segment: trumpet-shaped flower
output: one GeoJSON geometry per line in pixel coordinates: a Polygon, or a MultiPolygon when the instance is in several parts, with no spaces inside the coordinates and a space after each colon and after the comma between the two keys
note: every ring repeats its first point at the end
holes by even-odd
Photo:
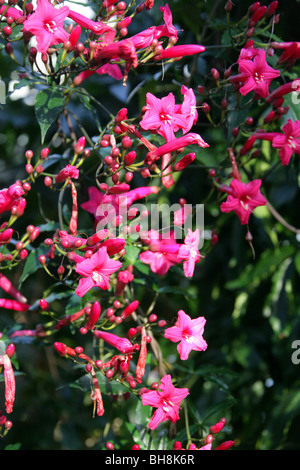
{"type": "Polygon", "coordinates": [[[148,405],[157,408],[154,413],[152,418],[148,426],[151,430],[155,429],[161,422],[169,420],[173,423],[179,419],[179,406],[181,402],[189,393],[188,388],[175,388],[173,384],[172,385],[171,375],[167,374],[161,380],[160,389],[153,391],[147,391],[142,394],[142,401],[143,405],[148,405]]]}
{"type": "Polygon", "coordinates": [[[291,157],[293,153],[300,154],[300,120],[293,122],[289,119],[287,123],[282,127],[283,134],[278,134],[273,138],[272,142],[272,146],[278,149],[280,158],[283,165],[288,165],[291,157]]]}
{"type": "Polygon", "coordinates": [[[182,310],[178,311],[178,318],[174,326],[166,329],[164,335],[165,337],[173,342],[179,342],[177,349],[180,356],[181,360],[187,360],[190,352],[193,350],[199,351],[203,351],[207,349],[207,344],[203,337],[204,327],[206,320],[203,316],[193,319],[182,310]]]}
{"type": "Polygon", "coordinates": [[[227,213],[233,211],[240,219],[242,225],[247,224],[249,220],[250,215],[256,207],[265,205],[267,202],[263,195],[261,194],[260,189],[262,181],[260,179],[252,181],[247,184],[241,182],[236,179],[233,179],[230,184],[230,188],[232,189],[232,193],[228,195],[227,200],[221,204],[220,208],[222,212],[227,213]]]}
{"type": "Polygon", "coordinates": [[[140,123],[142,129],[156,131],[158,134],[163,136],[167,142],[175,139],[175,133],[180,129],[182,129],[186,132],[188,132],[187,122],[184,116],[177,112],[177,107],[175,104],[175,98],[172,92],[160,99],[154,96],[152,93],[148,92],[146,96],[146,111],[140,123]]]}
{"type": "MultiPolygon", "coordinates": [[[[5,405],[7,414],[13,412],[13,406],[15,398],[16,387],[15,382],[14,372],[12,367],[11,358],[12,354],[8,353],[10,346],[7,347],[6,353],[0,356],[0,366],[3,366],[4,370],[5,390],[5,405]]],[[[11,348],[14,353],[14,346],[11,348]]]]}
{"type": "Polygon", "coordinates": [[[133,352],[138,350],[140,347],[140,345],[131,343],[128,338],[126,338],[120,337],[112,333],[106,331],[94,330],[94,335],[96,338],[104,340],[106,342],[117,349],[123,354],[129,354],[133,352]]]}
{"type": "Polygon", "coordinates": [[[199,262],[201,257],[200,253],[198,249],[200,241],[200,232],[197,228],[194,233],[190,230],[192,229],[188,229],[188,233],[184,240],[184,244],[180,246],[178,254],[178,258],[183,260],[183,266],[184,272],[186,277],[192,277],[194,273],[195,263],[199,262]]]}
{"type": "Polygon", "coordinates": [[[112,259],[107,255],[107,247],[101,247],[98,251],[89,258],[85,259],[77,264],[75,269],[77,273],[81,275],[78,286],[75,291],[76,294],[81,297],[87,293],[92,287],[98,287],[103,290],[109,289],[110,285],[110,275],[122,267],[122,263],[112,259]]]}
{"type": "Polygon", "coordinates": [[[62,43],[68,40],[69,35],[64,28],[64,21],[69,13],[69,7],[65,6],[58,8],[54,7],[48,0],[38,0],[36,10],[23,22],[23,31],[27,31],[36,36],[37,44],[37,49],[42,53],[46,52],[51,45],[62,43]]]}
{"type": "Polygon", "coordinates": [[[266,59],[266,52],[262,49],[257,50],[251,48],[246,50],[248,57],[244,54],[238,59],[239,68],[241,75],[241,79],[244,83],[239,92],[244,96],[253,91],[258,95],[265,98],[269,95],[269,86],[273,79],[280,76],[280,71],[274,69],[267,64],[266,59]]]}
{"type": "Polygon", "coordinates": [[[180,245],[176,243],[176,240],[172,231],[169,238],[164,238],[157,232],[151,229],[148,233],[148,238],[150,242],[149,249],[148,249],[140,254],[140,260],[144,263],[150,265],[150,269],[155,273],[162,276],[166,274],[170,267],[180,262],[177,255],[180,245]]]}

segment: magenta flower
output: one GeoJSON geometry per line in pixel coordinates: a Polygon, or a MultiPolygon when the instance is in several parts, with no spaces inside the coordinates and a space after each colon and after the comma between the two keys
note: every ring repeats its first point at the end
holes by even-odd
{"type": "Polygon", "coordinates": [[[273,138],[272,142],[272,146],[277,149],[279,149],[279,155],[283,166],[284,165],[288,165],[291,157],[293,153],[300,154],[300,120],[293,122],[289,119],[287,123],[282,127],[283,134],[278,134],[273,138]]]}
{"type": "Polygon", "coordinates": [[[145,163],[150,164],[159,159],[159,158],[167,153],[175,151],[183,148],[186,146],[197,144],[200,147],[204,148],[210,146],[202,138],[199,134],[191,132],[189,133],[174,139],[169,142],[167,142],[159,147],[153,150],[149,151],[145,159],[145,163]]]}
{"type": "Polygon", "coordinates": [[[146,95],[146,111],[140,123],[141,128],[144,130],[150,130],[155,131],[160,135],[164,137],[167,142],[175,139],[175,133],[180,129],[185,129],[186,133],[189,129],[186,128],[187,124],[185,117],[176,111],[175,98],[172,92],[167,95],[167,96],[160,99],[155,97],[154,95],[148,92],[146,95]]]}
{"type": "Polygon", "coordinates": [[[13,206],[21,197],[25,192],[20,184],[16,183],[15,183],[8,187],[10,188],[5,188],[1,190],[0,191],[0,214],[6,211],[9,211],[13,206]]]}
{"type": "Polygon", "coordinates": [[[164,49],[157,54],[154,58],[155,60],[168,59],[173,59],[171,58],[177,59],[187,56],[198,54],[204,51],[205,51],[205,47],[200,45],[194,44],[186,44],[184,45],[177,45],[164,49]]]}
{"type": "Polygon", "coordinates": [[[260,191],[261,183],[262,181],[260,179],[252,181],[247,184],[239,181],[235,179],[233,179],[230,184],[230,188],[232,189],[232,193],[228,195],[227,200],[221,204],[220,208],[222,212],[227,213],[233,211],[240,219],[242,225],[247,224],[249,220],[250,215],[256,207],[265,205],[267,202],[263,196],[260,191]]]}
{"type": "Polygon", "coordinates": [[[0,366],[3,366],[4,370],[5,390],[5,405],[7,414],[13,412],[13,406],[15,398],[16,387],[14,373],[12,366],[11,360],[14,350],[14,345],[9,345],[7,349],[5,354],[0,355],[0,366]],[[12,352],[9,352],[11,348],[12,352]]]}
{"type": "Polygon", "coordinates": [[[147,187],[140,187],[121,194],[107,194],[102,192],[96,187],[88,187],[89,200],[81,204],[82,209],[93,214],[98,224],[105,226],[117,216],[126,214],[130,207],[134,202],[151,194],[156,194],[159,190],[159,188],[155,186],[151,186],[147,187]]]}
{"type": "Polygon", "coordinates": [[[165,375],[161,380],[160,390],[148,391],[142,394],[142,402],[144,406],[147,405],[157,408],[154,413],[152,419],[148,425],[149,429],[153,430],[163,421],[169,420],[173,423],[179,419],[179,406],[181,402],[189,393],[188,388],[175,388],[171,380],[171,375],[165,375]]]}
{"type": "Polygon", "coordinates": [[[130,339],[126,338],[120,337],[112,333],[106,331],[94,330],[94,336],[99,339],[103,339],[106,342],[117,349],[123,354],[130,354],[135,351],[137,351],[140,347],[140,345],[136,344],[133,345],[129,340],[130,339]]]}
{"type": "Polygon", "coordinates": [[[179,342],[177,349],[181,360],[187,360],[190,352],[193,350],[199,351],[203,351],[207,349],[207,344],[203,337],[204,327],[206,320],[203,316],[193,319],[182,310],[178,311],[178,318],[174,326],[169,328],[165,330],[164,337],[174,342],[179,342]]]}
{"type": "Polygon", "coordinates": [[[140,260],[144,263],[150,265],[150,269],[155,273],[161,276],[165,275],[168,271],[170,267],[180,262],[177,255],[180,245],[176,243],[175,237],[173,232],[170,233],[170,237],[166,239],[162,237],[162,235],[157,232],[151,229],[148,233],[148,238],[150,242],[148,249],[140,254],[140,260]]]}
{"type": "Polygon", "coordinates": [[[164,24],[157,26],[153,26],[142,31],[138,33],[130,38],[135,45],[136,49],[140,49],[145,48],[151,46],[153,40],[157,40],[163,37],[172,37],[175,43],[178,39],[178,35],[177,31],[172,22],[172,13],[167,3],[164,7],[160,7],[160,11],[163,13],[164,24]]]}
{"type": "Polygon", "coordinates": [[[55,178],[55,181],[58,183],[64,182],[65,180],[69,178],[78,179],[79,175],[79,171],[77,167],[69,164],[67,166],[61,170],[55,178]]]}
{"type": "Polygon", "coordinates": [[[54,7],[48,0],[38,0],[36,9],[33,14],[26,19],[23,24],[23,31],[27,31],[36,36],[38,51],[43,53],[47,51],[50,46],[56,44],[63,43],[69,39],[69,35],[63,27],[65,18],[69,15],[69,7],[65,6],[58,8],[54,7]]]}
{"type": "Polygon", "coordinates": [[[81,297],[85,295],[92,287],[100,287],[100,289],[105,290],[109,289],[110,285],[110,275],[122,267],[122,263],[120,262],[109,258],[106,247],[101,247],[98,251],[89,258],[83,260],[76,265],[75,271],[83,277],[79,280],[79,284],[74,293],[81,297]]]}
{"type": "Polygon", "coordinates": [[[269,93],[269,86],[273,79],[280,76],[280,71],[274,69],[267,64],[266,59],[266,52],[262,49],[251,49],[245,49],[248,54],[250,53],[250,58],[245,58],[245,54],[238,60],[240,73],[241,73],[241,78],[244,84],[239,90],[240,93],[245,96],[252,91],[265,99],[269,93]]]}
{"type": "Polygon", "coordinates": [[[200,253],[198,249],[200,241],[200,232],[197,228],[194,233],[190,230],[192,229],[188,229],[188,233],[184,240],[184,244],[180,246],[178,254],[178,258],[184,260],[183,265],[184,273],[186,277],[192,277],[194,273],[195,263],[199,262],[201,257],[200,253]]]}

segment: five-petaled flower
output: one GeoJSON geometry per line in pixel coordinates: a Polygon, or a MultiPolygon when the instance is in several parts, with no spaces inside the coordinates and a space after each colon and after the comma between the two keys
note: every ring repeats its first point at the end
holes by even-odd
{"type": "Polygon", "coordinates": [[[201,257],[200,253],[198,249],[200,241],[200,232],[198,228],[193,232],[188,228],[188,233],[185,238],[184,243],[180,247],[178,253],[178,258],[183,260],[183,265],[184,273],[186,277],[192,277],[194,273],[195,264],[199,262],[201,257]]]}
{"type": "Polygon", "coordinates": [[[176,388],[172,383],[171,375],[167,374],[161,380],[160,389],[153,391],[147,391],[142,394],[142,402],[144,406],[147,405],[157,408],[155,411],[151,420],[148,424],[149,429],[153,430],[163,421],[169,420],[173,423],[179,419],[179,406],[181,402],[189,393],[188,388],[176,388]]]}
{"type": "Polygon", "coordinates": [[[242,51],[238,62],[240,74],[240,80],[245,83],[239,88],[239,92],[243,95],[246,95],[252,91],[263,98],[266,98],[269,94],[269,86],[273,79],[280,76],[280,71],[273,68],[266,63],[266,52],[262,49],[258,49],[250,48],[242,51]]]}
{"type": "Polygon", "coordinates": [[[79,283],[75,291],[76,294],[81,297],[85,295],[92,287],[100,287],[100,289],[105,290],[109,289],[110,285],[110,275],[120,269],[122,265],[121,262],[111,259],[107,253],[107,247],[102,247],[89,258],[86,259],[76,264],[75,271],[82,276],[79,281],[79,283]]]}
{"type": "Polygon", "coordinates": [[[240,219],[242,225],[248,224],[250,214],[251,214],[256,207],[265,205],[267,201],[261,193],[260,189],[262,181],[259,179],[251,181],[248,183],[242,183],[236,179],[232,179],[230,185],[232,192],[228,196],[226,201],[221,204],[220,208],[222,212],[227,213],[233,211],[240,219]]]}
{"type": "Polygon", "coordinates": [[[165,337],[173,342],[179,342],[177,349],[181,360],[187,360],[189,355],[192,350],[203,351],[207,349],[207,344],[203,337],[204,327],[206,320],[203,316],[193,319],[182,310],[178,310],[178,318],[174,326],[166,329],[164,335],[165,337]]]}
{"type": "Polygon", "coordinates": [[[27,31],[36,36],[37,44],[37,48],[40,52],[45,53],[51,45],[63,43],[69,39],[69,35],[64,28],[64,21],[69,13],[69,7],[65,6],[58,8],[54,7],[48,0],[38,0],[36,10],[23,22],[23,31],[27,31]]]}
{"type": "Polygon", "coordinates": [[[184,115],[178,112],[178,109],[175,103],[175,98],[172,92],[160,99],[154,96],[152,93],[148,92],[146,96],[146,111],[140,123],[142,129],[155,131],[160,135],[164,137],[167,142],[175,139],[175,133],[180,129],[184,129],[186,133],[189,129],[187,127],[187,121],[184,115]]]}

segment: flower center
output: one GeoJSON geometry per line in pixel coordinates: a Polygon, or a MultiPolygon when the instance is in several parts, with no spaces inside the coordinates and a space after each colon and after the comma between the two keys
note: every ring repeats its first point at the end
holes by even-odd
{"type": "Polygon", "coordinates": [[[190,257],[193,259],[195,259],[197,256],[198,251],[195,249],[191,249],[190,252],[190,257]]]}
{"type": "Polygon", "coordinates": [[[102,281],[102,277],[101,274],[96,271],[93,271],[92,276],[92,280],[98,284],[102,281]]]}
{"type": "Polygon", "coordinates": [[[182,335],[183,339],[188,343],[192,343],[193,341],[192,333],[190,329],[185,329],[187,330],[183,330],[182,335]]]}
{"type": "Polygon", "coordinates": [[[258,73],[259,72],[255,72],[254,75],[254,79],[256,83],[260,83],[259,82],[264,80],[264,76],[263,75],[258,73]]]}
{"type": "Polygon", "coordinates": [[[171,124],[171,122],[172,120],[170,115],[165,112],[161,112],[163,113],[160,113],[160,117],[161,121],[163,121],[164,124],[171,124]]]}
{"type": "Polygon", "coordinates": [[[50,20],[46,22],[45,21],[44,26],[45,28],[48,32],[53,33],[57,30],[57,27],[55,21],[51,20],[50,20]]]}
{"type": "Polygon", "coordinates": [[[169,412],[170,408],[171,407],[175,405],[169,400],[167,399],[162,399],[163,406],[163,410],[167,413],[169,412]]]}
{"type": "Polygon", "coordinates": [[[296,144],[294,139],[291,135],[287,140],[288,144],[289,147],[294,149],[296,148],[296,144]]]}
{"type": "Polygon", "coordinates": [[[247,211],[249,210],[248,200],[249,201],[252,199],[248,196],[244,196],[244,198],[242,199],[240,199],[240,203],[244,210],[247,211]]]}

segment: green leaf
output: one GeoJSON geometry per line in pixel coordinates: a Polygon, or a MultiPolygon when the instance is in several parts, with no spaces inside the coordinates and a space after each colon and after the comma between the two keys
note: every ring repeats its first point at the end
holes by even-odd
{"type": "Polygon", "coordinates": [[[38,269],[41,267],[39,260],[39,257],[44,251],[42,247],[38,247],[40,248],[34,249],[32,250],[26,259],[25,265],[22,274],[19,279],[18,288],[20,289],[21,286],[26,279],[38,269]]]}
{"type": "Polygon", "coordinates": [[[289,245],[287,246],[281,247],[281,249],[277,251],[269,250],[264,253],[258,262],[253,265],[248,265],[244,271],[237,279],[230,281],[226,283],[225,287],[230,290],[245,288],[249,287],[249,288],[257,286],[263,280],[268,278],[283,262],[286,259],[294,254],[295,248],[289,245]]]}
{"type": "Polygon", "coordinates": [[[35,112],[41,131],[41,140],[43,144],[47,132],[50,127],[62,110],[63,106],[64,106],[65,98],[63,94],[60,90],[48,88],[43,89],[36,95],[35,104],[35,112]]]}

